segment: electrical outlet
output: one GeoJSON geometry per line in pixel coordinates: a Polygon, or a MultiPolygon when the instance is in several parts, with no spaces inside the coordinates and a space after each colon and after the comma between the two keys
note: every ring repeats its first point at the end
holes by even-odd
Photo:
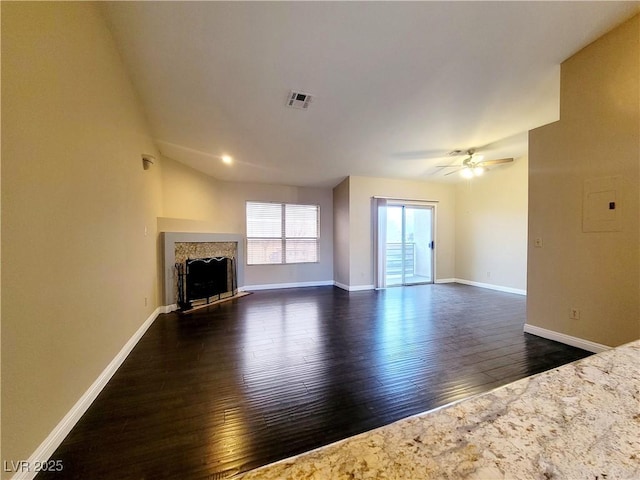
{"type": "Polygon", "coordinates": [[[148,306],[148,298],[146,297],[144,297],[144,303],[145,307],[148,306]]]}
{"type": "Polygon", "coordinates": [[[488,271],[486,276],[488,277],[486,278],[491,278],[491,273],[492,272],[488,271]]]}
{"type": "Polygon", "coordinates": [[[576,308],[572,307],[570,310],[570,318],[575,320],[579,320],[580,318],[580,310],[576,308]]]}

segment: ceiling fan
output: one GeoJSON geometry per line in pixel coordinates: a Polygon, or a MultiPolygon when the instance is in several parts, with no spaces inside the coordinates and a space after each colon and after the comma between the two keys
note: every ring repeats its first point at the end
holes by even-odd
{"type": "Polygon", "coordinates": [[[475,149],[470,149],[465,152],[458,150],[451,152],[450,155],[459,155],[463,153],[467,153],[467,157],[463,160],[461,165],[438,165],[439,168],[455,168],[457,169],[444,175],[447,176],[459,172],[463,177],[468,179],[473,177],[482,175],[486,171],[488,170],[488,166],[503,164],[513,162],[514,158],[505,158],[493,160],[483,160],[483,155],[477,154],[475,149]]]}

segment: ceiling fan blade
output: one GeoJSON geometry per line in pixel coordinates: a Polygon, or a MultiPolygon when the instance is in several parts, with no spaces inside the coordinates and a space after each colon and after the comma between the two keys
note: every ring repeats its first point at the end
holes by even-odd
{"type": "Polygon", "coordinates": [[[460,168],[460,165],[437,165],[434,167],[441,168],[460,168]]]}
{"type": "Polygon", "coordinates": [[[478,163],[479,166],[482,166],[495,165],[513,162],[515,160],[512,158],[504,158],[502,159],[490,160],[479,162],[478,163]]]}
{"type": "Polygon", "coordinates": [[[458,169],[445,174],[444,176],[448,176],[456,173],[464,169],[462,168],[458,168],[458,169]]]}

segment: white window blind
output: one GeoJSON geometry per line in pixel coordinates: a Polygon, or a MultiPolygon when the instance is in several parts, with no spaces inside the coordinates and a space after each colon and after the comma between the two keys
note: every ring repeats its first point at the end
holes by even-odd
{"type": "Polygon", "coordinates": [[[247,226],[247,261],[248,265],[295,263],[309,263],[318,262],[319,236],[319,205],[305,205],[253,202],[247,202],[246,214],[247,226]]]}

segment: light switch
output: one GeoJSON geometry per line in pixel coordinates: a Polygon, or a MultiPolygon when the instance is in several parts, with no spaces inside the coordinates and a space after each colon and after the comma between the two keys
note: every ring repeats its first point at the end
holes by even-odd
{"type": "Polygon", "coordinates": [[[536,247],[541,248],[543,245],[543,241],[542,237],[536,237],[534,241],[535,248],[536,247]]]}

